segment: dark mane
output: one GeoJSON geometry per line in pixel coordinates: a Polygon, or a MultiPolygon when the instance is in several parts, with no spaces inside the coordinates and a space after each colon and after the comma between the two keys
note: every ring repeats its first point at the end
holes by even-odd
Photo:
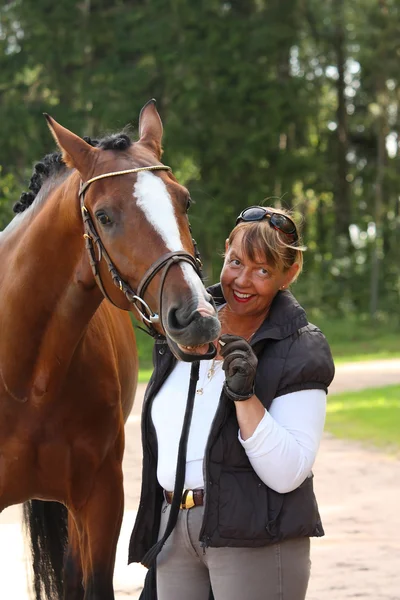
{"type": "MultiPolygon", "coordinates": [[[[13,213],[21,213],[31,206],[45,181],[46,181],[68,169],[63,160],[60,152],[55,152],[45,156],[42,160],[34,165],[33,171],[28,188],[31,191],[22,193],[19,200],[13,205],[13,213]]],[[[122,151],[127,149],[131,146],[132,142],[128,135],[124,133],[119,133],[107,136],[99,140],[92,139],[88,137],[83,138],[86,142],[93,146],[106,150],[118,150],[122,151]]]]}

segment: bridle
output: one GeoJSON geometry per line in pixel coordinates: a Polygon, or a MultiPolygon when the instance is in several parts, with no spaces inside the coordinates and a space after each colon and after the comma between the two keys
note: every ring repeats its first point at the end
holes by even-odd
{"type": "Polygon", "coordinates": [[[90,213],[84,203],[84,195],[88,187],[94,182],[105,178],[146,171],[155,171],[160,170],[171,171],[171,167],[164,165],[148,166],[102,174],[92,178],[80,185],[79,196],[83,221],[85,245],[88,252],[90,263],[95,280],[104,297],[117,307],[121,309],[110,297],[105,289],[99,272],[98,265],[103,258],[105,261],[115,286],[124,294],[127,299],[136,309],[151,335],[158,335],[153,325],[159,323],[162,327],[162,294],[166,278],[170,268],[180,262],[186,262],[192,265],[198,275],[202,280],[202,265],[200,255],[195,240],[193,239],[195,257],[184,251],[175,251],[166,253],[150,266],[143,276],[135,293],[129,285],[122,278],[112,261],[96,229],[90,213]],[[154,276],[162,270],[159,292],[159,314],[153,312],[144,299],[144,295],[154,276]],[[97,247],[97,257],[95,247],[97,247]]]}

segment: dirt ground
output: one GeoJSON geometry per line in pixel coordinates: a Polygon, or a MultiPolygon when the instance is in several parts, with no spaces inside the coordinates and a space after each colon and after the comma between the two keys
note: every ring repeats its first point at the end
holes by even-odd
{"type": "Polygon", "coordinates": [[[400,461],[357,444],[338,440],[326,434],[314,469],[316,493],[326,534],[324,538],[312,540],[312,574],[307,600],[338,600],[352,598],[380,600],[400,600],[400,461]]]}
{"type": "MultiPolygon", "coordinates": [[[[375,600],[400,600],[400,460],[363,445],[336,439],[326,433],[323,440],[314,470],[316,492],[326,536],[312,541],[312,573],[307,600],[342,600],[351,598],[375,600]]],[[[135,600],[139,597],[145,569],[138,565],[126,566],[127,545],[137,506],[140,487],[140,406],[145,386],[140,386],[134,410],[128,422],[126,431],[127,445],[124,463],[126,498],[126,510],[118,550],[115,577],[116,600],[135,600]]],[[[27,565],[20,525],[20,507],[11,507],[0,515],[0,599],[15,600],[28,600],[26,577],[27,565]]],[[[331,393],[395,383],[400,383],[400,360],[339,365],[331,393]]]]}

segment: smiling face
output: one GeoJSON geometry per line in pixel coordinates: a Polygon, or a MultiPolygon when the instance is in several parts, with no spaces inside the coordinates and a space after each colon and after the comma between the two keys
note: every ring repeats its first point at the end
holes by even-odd
{"type": "Polygon", "coordinates": [[[221,276],[221,283],[225,299],[231,312],[242,319],[247,318],[261,319],[265,317],[274,298],[278,291],[289,284],[294,278],[299,268],[295,263],[285,271],[277,265],[273,266],[271,261],[268,261],[264,253],[260,250],[256,250],[252,259],[247,255],[243,243],[246,229],[244,226],[235,236],[230,244],[226,241],[226,254],[221,276]]]}

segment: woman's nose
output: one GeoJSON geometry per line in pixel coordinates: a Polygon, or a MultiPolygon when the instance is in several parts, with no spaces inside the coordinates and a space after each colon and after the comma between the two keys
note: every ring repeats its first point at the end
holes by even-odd
{"type": "Polygon", "coordinates": [[[238,275],[236,279],[236,284],[242,287],[246,287],[251,281],[250,272],[245,267],[238,275]]]}

